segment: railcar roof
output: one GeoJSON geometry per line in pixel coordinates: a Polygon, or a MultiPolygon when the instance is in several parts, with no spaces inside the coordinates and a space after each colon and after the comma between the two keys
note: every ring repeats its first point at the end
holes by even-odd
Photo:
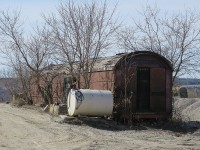
{"type": "MultiPolygon", "coordinates": [[[[164,61],[172,68],[172,67],[170,63],[167,59],[160,55],[156,53],[147,51],[135,51],[137,52],[127,53],[120,53],[113,56],[103,57],[98,58],[95,63],[92,71],[98,71],[113,70],[115,66],[120,60],[124,59],[125,56],[134,56],[147,54],[148,55],[154,55],[160,58],[164,61]]],[[[53,73],[53,72],[69,74],[69,69],[70,67],[68,63],[64,63],[66,64],[55,64],[57,65],[52,64],[50,65],[46,68],[45,69],[44,73],[53,73]]],[[[76,71],[78,65],[78,61],[73,63],[73,67],[76,71]]]]}
{"type": "MultiPolygon", "coordinates": [[[[122,56],[126,54],[122,53],[120,54],[118,54],[113,56],[103,57],[97,58],[96,62],[95,63],[92,71],[98,71],[113,70],[113,69],[115,65],[122,56]]],[[[45,69],[44,73],[54,73],[52,72],[64,73],[68,74],[69,73],[69,69],[70,67],[68,63],[64,63],[66,64],[52,64],[50,65],[46,68],[45,69]]],[[[73,67],[75,70],[79,67],[76,66],[78,66],[78,62],[74,62],[73,67]]]]}

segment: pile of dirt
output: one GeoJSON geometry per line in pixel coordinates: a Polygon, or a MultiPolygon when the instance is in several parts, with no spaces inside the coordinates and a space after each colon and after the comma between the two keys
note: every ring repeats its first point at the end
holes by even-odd
{"type": "Polygon", "coordinates": [[[198,98],[175,98],[174,101],[174,118],[181,119],[183,121],[199,121],[200,123],[200,99],[198,98]]]}
{"type": "Polygon", "coordinates": [[[198,98],[180,98],[176,97],[175,99],[174,97],[174,109],[173,118],[177,120],[181,121],[184,127],[185,128],[189,130],[199,130],[200,128],[200,99],[198,98]]]}

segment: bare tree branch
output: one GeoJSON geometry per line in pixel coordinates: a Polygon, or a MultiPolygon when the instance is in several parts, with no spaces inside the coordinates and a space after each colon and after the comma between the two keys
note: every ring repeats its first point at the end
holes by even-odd
{"type": "Polygon", "coordinates": [[[60,51],[58,58],[60,58],[62,62],[68,62],[69,66],[68,70],[72,76],[77,78],[78,82],[80,80],[80,76],[82,76],[84,80],[84,87],[89,89],[90,84],[91,72],[95,63],[97,58],[102,54],[102,52],[109,48],[110,45],[113,44],[113,36],[116,31],[119,27],[113,17],[115,9],[110,13],[105,2],[102,6],[98,6],[96,2],[89,4],[88,3],[82,4],[76,4],[70,0],[65,3],[61,3],[58,9],[58,16],[54,15],[54,14],[48,17],[44,17],[45,21],[51,28],[54,34],[56,48],[60,51]]]}
{"type": "MultiPolygon", "coordinates": [[[[186,74],[191,71],[191,69],[199,63],[198,58],[199,53],[198,49],[200,48],[200,37],[199,18],[199,14],[194,12],[190,10],[185,12],[185,14],[166,15],[164,18],[160,16],[160,11],[158,8],[154,8],[147,6],[145,10],[141,13],[144,20],[143,22],[135,22],[134,26],[129,29],[129,28],[119,34],[119,46],[124,48],[127,51],[146,50],[155,52],[160,54],[167,58],[171,63],[173,67],[174,72],[173,77],[173,82],[176,77],[181,75],[186,74]]],[[[196,71],[198,68],[192,70],[196,71]]]]}

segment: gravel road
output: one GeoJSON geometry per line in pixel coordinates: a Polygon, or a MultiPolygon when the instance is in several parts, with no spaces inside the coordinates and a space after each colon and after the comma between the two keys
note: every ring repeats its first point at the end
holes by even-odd
{"type": "Polygon", "coordinates": [[[62,119],[58,117],[53,117],[47,114],[42,112],[35,109],[19,108],[6,104],[0,104],[0,150],[68,150],[99,150],[103,149],[107,150],[116,149],[120,150],[141,149],[186,149],[200,149],[200,134],[197,132],[193,133],[187,132],[186,133],[180,132],[174,132],[173,130],[169,130],[161,128],[155,128],[143,127],[130,129],[116,128],[118,129],[108,128],[99,128],[98,124],[95,125],[95,123],[89,125],[85,124],[77,125],[66,123],[59,123],[62,119]]]}

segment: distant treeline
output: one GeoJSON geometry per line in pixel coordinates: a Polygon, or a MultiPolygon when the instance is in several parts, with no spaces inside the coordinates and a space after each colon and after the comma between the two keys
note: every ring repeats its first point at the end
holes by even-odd
{"type": "Polygon", "coordinates": [[[188,78],[176,78],[174,84],[175,85],[200,85],[200,79],[188,78]]]}

